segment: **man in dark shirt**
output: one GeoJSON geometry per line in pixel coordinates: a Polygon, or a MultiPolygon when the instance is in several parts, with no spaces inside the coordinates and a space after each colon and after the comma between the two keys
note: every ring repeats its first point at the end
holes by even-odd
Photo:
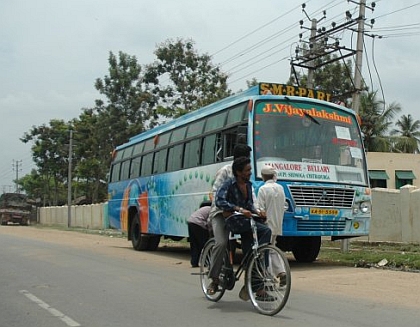
{"type": "MultiPolygon", "coordinates": [[[[232,164],[230,163],[220,168],[216,174],[212,189],[213,193],[213,198],[212,207],[209,215],[209,219],[211,224],[215,242],[212,252],[212,258],[209,269],[209,277],[213,279],[217,279],[221,271],[223,260],[229,241],[229,232],[226,228],[225,223],[225,218],[223,215],[223,210],[217,207],[215,203],[216,194],[219,187],[223,185],[223,183],[234,177],[232,170],[232,164]]],[[[248,145],[242,144],[237,144],[233,149],[234,160],[240,157],[250,157],[251,149],[248,145]]]]}
{"type": "MultiPolygon", "coordinates": [[[[252,185],[250,181],[251,171],[250,159],[242,157],[235,160],[232,166],[234,177],[223,184],[218,190],[216,194],[216,206],[223,210],[225,218],[229,216],[235,212],[239,212],[248,219],[254,214],[259,214],[254,205],[252,185]]],[[[270,243],[271,231],[268,226],[257,221],[256,220],[259,244],[270,243]]],[[[245,255],[251,248],[253,241],[252,232],[249,228],[249,232],[241,233],[242,250],[245,255]]]]}

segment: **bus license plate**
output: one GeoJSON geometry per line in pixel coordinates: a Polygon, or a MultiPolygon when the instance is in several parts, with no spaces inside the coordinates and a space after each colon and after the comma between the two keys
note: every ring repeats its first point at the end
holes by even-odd
{"type": "Polygon", "coordinates": [[[339,210],[335,209],[316,208],[311,208],[310,210],[310,214],[321,215],[326,215],[337,216],[339,212],[339,210]]]}

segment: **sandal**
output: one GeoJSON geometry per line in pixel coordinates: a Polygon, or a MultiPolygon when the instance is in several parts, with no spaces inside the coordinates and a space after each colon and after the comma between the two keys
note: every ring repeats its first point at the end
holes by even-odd
{"type": "Polygon", "coordinates": [[[207,289],[207,294],[209,295],[213,295],[218,291],[219,279],[215,278],[213,278],[211,283],[210,284],[207,289]]]}
{"type": "Polygon", "coordinates": [[[278,273],[280,274],[276,277],[280,280],[280,287],[282,287],[286,285],[287,277],[286,278],[286,273],[282,272],[284,273],[278,273]]]}

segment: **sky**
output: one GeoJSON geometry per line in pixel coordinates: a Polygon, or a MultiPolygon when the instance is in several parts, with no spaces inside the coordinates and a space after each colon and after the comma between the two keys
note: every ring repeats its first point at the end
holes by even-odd
{"type": "MultiPolygon", "coordinates": [[[[319,27],[331,28],[331,22],[341,23],[345,22],[345,12],[349,11],[355,18],[358,14],[358,1],[334,0],[283,1],[279,0],[213,0],[209,1],[191,0],[70,0],[66,1],[48,0],[0,0],[0,150],[0,193],[15,191],[14,180],[30,173],[34,166],[31,153],[31,143],[24,144],[20,139],[35,126],[49,125],[51,119],[60,119],[66,121],[79,117],[83,108],[91,108],[100,96],[94,85],[95,80],[108,75],[108,59],[110,52],[117,54],[121,51],[137,58],[140,65],[147,65],[154,61],[157,46],[169,39],[192,39],[199,54],[212,55],[212,63],[220,66],[222,71],[229,74],[228,87],[235,92],[246,88],[246,81],[256,77],[257,81],[286,83],[290,74],[290,59],[294,56],[300,33],[307,37],[312,19],[316,19],[319,27]],[[306,4],[304,13],[301,4],[306,4]],[[303,29],[298,23],[303,20],[303,29]],[[323,19],[323,9],[327,13],[323,19]]],[[[420,0],[378,0],[373,11],[366,8],[366,32],[362,70],[363,81],[387,104],[394,102],[401,105],[403,114],[420,120],[420,113],[417,109],[418,82],[420,74],[420,0]]],[[[334,36],[346,48],[355,48],[356,38],[354,31],[346,31],[334,36]]]]}

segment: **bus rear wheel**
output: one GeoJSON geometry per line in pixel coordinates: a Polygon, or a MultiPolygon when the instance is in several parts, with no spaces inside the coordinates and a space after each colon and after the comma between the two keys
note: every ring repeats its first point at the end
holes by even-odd
{"type": "Polygon", "coordinates": [[[315,261],[319,253],[321,244],[321,236],[316,236],[314,237],[296,237],[295,242],[292,249],[292,252],[295,258],[298,262],[302,262],[309,263],[315,261]]]}
{"type": "Polygon", "coordinates": [[[136,213],[131,224],[130,232],[132,244],[133,248],[138,251],[147,250],[149,245],[149,238],[141,233],[140,222],[138,213],[136,213]]]}

